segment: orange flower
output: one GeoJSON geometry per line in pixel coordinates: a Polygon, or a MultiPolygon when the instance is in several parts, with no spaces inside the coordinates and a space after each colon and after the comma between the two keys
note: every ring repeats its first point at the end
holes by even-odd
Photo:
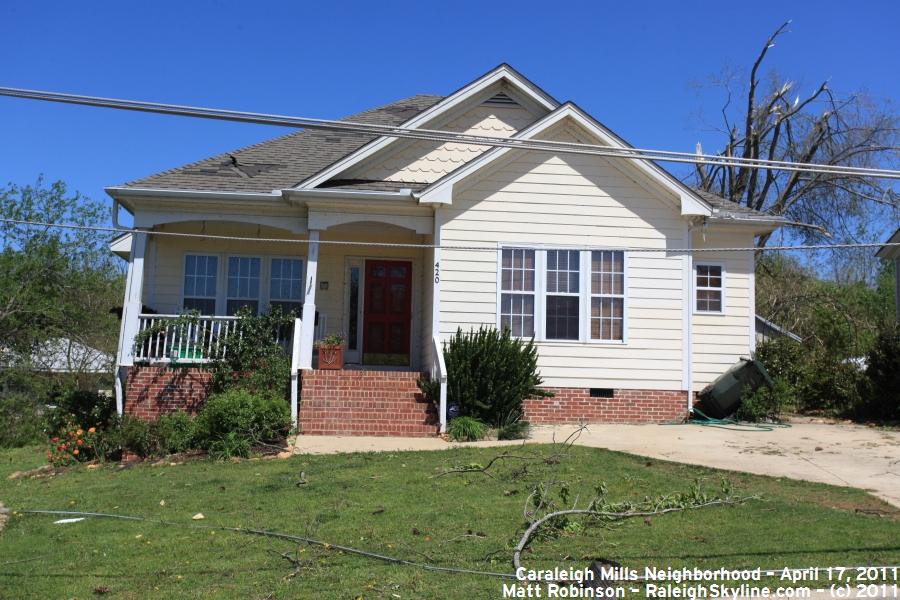
{"type": "Polygon", "coordinates": [[[94,427],[90,427],[88,430],[89,433],[94,433],[96,432],[96,428],[94,427]]]}
{"type": "Polygon", "coordinates": [[[65,449],[65,445],[63,444],[64,445],[59,445],[57,448],[57,450],[62,451],[65,449]]]}
{"type": "Polygon", "coordinates": [[[83,434],[83,430],[79,428],[76,432],[76,434],[77,436],[81,436],[83,434]]]}
{"type": "Polygon", "coordinates": [[[52,437],[50,441],[53,443],[59,442],[58,441],[59,438],[54,436],[55,437],[52,437]]]}
{"type": "Polygon", "coordinates": [[[83,445],[83,440],[79,439],[76,442],[78,446],[83,445]]]}
{"type": "Polygon", "coordinates": [[[77,448],[73,450],[73,455],[77,455],[76,456],[79,454],[79,450],[77,448]]]}

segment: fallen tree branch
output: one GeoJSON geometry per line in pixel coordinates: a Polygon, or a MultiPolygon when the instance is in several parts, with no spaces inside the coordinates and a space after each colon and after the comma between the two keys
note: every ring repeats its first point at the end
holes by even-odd
{"type": "Polygon", "coordinates": [[[437,474],[431,476],[431,478],[436,478],[451,474],[460,473],[481,473],[493,478],[492,474],[488,472],[492,465],[499,460],[512,459],[516,459],[526,461],[533,461],[544,460],[539,457],[533,456],[525,456],[513,455],[506,452],[494,457],[484,466],[478,465],[473,465],[445,470],[437,474]]]}
{"type": "Polygon", "coordinates": [[[583,515],[610,521],[619,521],[633,518],[657,516],[674,512],[681,512],[714,506],[741,504],[749,500],[758,498],[755,496],[733,499],[728,498],[712,500],[695,505],[672,507],[647,511],[628,511],[624,512],[602,511],[587,509],[574,509],[562,510],[549,513],[531,523],[523,534],[515,548],[513,559],[514,568],[518,571],[521,567],[521,554],[532,537],[543,524],[557,517],[569,515],[583,515]]]}
{"type": "Polygon", "coordinates": [[[248,535],[261,536],[301,543],[322,547],[328,550],[334,550],[395,564],[399,564],[436,572],[477,575],[511,579],[516,579],[515,573],[504,573],[474,570],[454,567],[447,567],[412,561],[310,538],[280,532],[247,528],[210,525],[187,524],[153,519],[145,517],[105,513],[40,509],[18,509],[0,508],[0,514],[29,514],[99,518],[156,523],[161,525],[195,529],[226,531],[248,535]]]}

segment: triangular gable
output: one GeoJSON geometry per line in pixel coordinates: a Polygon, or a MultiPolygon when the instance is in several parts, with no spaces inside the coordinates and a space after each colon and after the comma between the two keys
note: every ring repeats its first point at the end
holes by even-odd
{"type": "MultiPolygon", "coordinates": [[[[627,143],[574,104],[568,102],[518,134],[511,139],[531,140],[540,139],[542,133],[569,118],[577,125],[599,140],[601,144],[616,148],[632,148],[627,143]]],[[[650,161],[633,159],[627,159],[636,170],[660,187],[674,194],[679,201],[682,215],[710,216],[713,212],[713,208],[696,193],[668,172],[650,161]]],[[[454,185],[501,159],[515,148],[495,147],[434,183],[419,193],[420,202],[451,204],[454,185]]]]}
{"type": "MultiPolygon", "coordinates": [[[[494,89],[494,93],[483,99],[502,105],[507,101],[529,104],[542,112],[551,111],[558,107],[559,103],[548,94],[508,65],[502,64],[483,76],[450,95],[435,105],[403,123],[401,127],[413,129],[422,128],[429,124],[440,123],[442,119],[451,115],[454,109],[458,110],[489,90],[494,89]],[[498,88],[498,84],[505,84],[505,87],[498,88]]],[[[311,189],[354,168],[364,161],[371,161],[375,156],[384,154],[387,148],[398,143],[401,138],[386,136],[382,136],[332,164],[315,175],[298,184],[294,189],[311,189]]]]}

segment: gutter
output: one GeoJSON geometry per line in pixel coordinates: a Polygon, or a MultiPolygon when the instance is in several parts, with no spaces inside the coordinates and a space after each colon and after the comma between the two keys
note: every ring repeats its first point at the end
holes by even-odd
{"type": "Polygon", "coordinates": [[[170,198],[205,199],[244,200],[270,200],[282,197],[281,191],[276,190],[267,193],[251,192],[228,192],[173,189],[141,188],[112,186],[103,189],[115,200],[132,197],[170,198]]]}
{"type": "Polygon", "coordinates": [[[386,192],[359,190],[332,190],[315,188],[313,189],[284,189],[279,192],[284,198],[290,201],[295,198],[300,199],[331,199],[340,198],[374,200],[400,200],[415,199],[415,195],[411,189],[404,188],[397,192],[386,192]]]}

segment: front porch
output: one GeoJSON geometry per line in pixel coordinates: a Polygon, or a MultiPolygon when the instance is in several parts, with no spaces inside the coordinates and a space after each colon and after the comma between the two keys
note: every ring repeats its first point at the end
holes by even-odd
{"type": "Polygon", "coordinates": [[[218,341],[240,328],[236,312],[244,306],[261,313],[276,305],[300,315],[293,324],[278,331],[275,339],[291,358],[291,412],[301,432],[382,435],[434,435],[438,430],[437,413],[422,398],[414,381],[424,372],[440,378],[431,326],[433,289],[424,266],[432,259],[419,246],[431,237],[394,225],[379,223],[343,223],[302,235],[267,227],[221,222],[187,222],[156,225],[155,231],[179,233],[207,233],[224,237],[260,237],[260,241],[157,236],[136,232],[132,237],[118,361],[117,410],[146,418],[177,409],[194,410],[206,396],[202,389],[211,363],[222,359],[227,348],[218,341]],[[314,343],[334,334],[343,337],[343,371],[325,373],[318,368],[314,343]],[[354,245],[354,241],[381,242],[377,246],[354,245]],[[290,239],[293,243],[273,243],[273,238],[290,239]]]}

